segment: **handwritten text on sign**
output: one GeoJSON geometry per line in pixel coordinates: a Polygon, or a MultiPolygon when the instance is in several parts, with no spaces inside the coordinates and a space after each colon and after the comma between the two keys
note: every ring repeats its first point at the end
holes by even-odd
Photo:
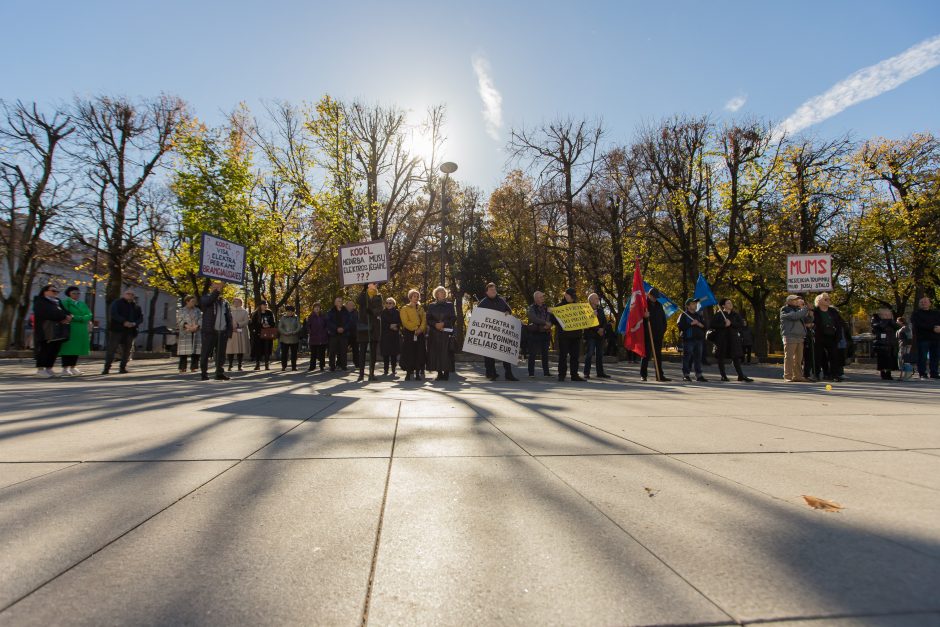
{"type": "Polygon", "coordinates": [[[787,289],[791,292],[817,292],[830,291],[832,287],[832,266],[830,254],[804,254],[800,255],[788,255],[787,262],[787,289]]]}
{"type": "Polygon", "coordinates": [[[561,306],[550,308],[551,313],[555,316],[565,331],[574,331],[598,326],[598,320],[595,312],[589,303],[572,303],[561,306]]]}
{"type": "Polygon", "coordinates": [[[245,272],[245,247],[207,233],[203,233],[201,241],[200,267],[199,274],[206,277],[236,284],[244,284],[245,272]]]}
{"type": "Polygon", "coordinates": [[[388,263],[387,246],[385,241],[380,240],[343,246],[339,250],[340,277],[342,286],[365,284],[372,282],[380,283],[388,281],[388,263]]]}
{"type": "Polygon", "coordinates": [[[518,359],[522,328],[522,324],[519,319],[507,314],[486,308],[475,307],[467,320],[467,330],[464,341],[463,348],[464,352],[472,353],[506,362],[515,363],[518,359]]]}

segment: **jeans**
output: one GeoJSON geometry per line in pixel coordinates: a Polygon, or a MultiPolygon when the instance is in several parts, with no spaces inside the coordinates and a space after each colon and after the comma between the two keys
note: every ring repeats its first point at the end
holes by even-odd
{"type": "Polygon", "coordinates": [[[119,331],[111,331],[109,334],[104,370],[108,372],[114,359],[116,350],[120,347],[121,351],[120,371],[125,371],[128,363],[134,338],[133,334],[129,332],[119,331]]]}
{"type": "Polygon", "coordinates": [[[931,377],[936,377],[940,376],[938,372],[938,365],[940,365],[940,340],[917,340],[917,362],[919,375],[923,376],[927,376],[928,353],[929,355],[929,373],[931,377]]]}
{"type": "Polygon", "coordinates": [[[550,375],[549,362],[549,353],[550,335],[547,333],[531,333],[528,339],[528,371],[529,375],[534,376],[535,371],[536,353],[541,357],[542,369],[545,376],[550,375]]]}
{"type": "Polygon", "coordinates": [[[696,377],[702,377],[702,359],[704,348],[704,340],[698,339],[691,339],[685,338],[683,345],[683,356],[682,366],[683,376],[688,377],[694,368],[696,377]]]}
{"type": "Polygon", "coordinates": [[[604,375],[603,361],[604,349],[604,338],[595,336],[588,336],[586,340],[586,347],[584,367],[585,376],[590,375],[592,359],[596,360],[596,369],[598,375],[604,375]]]}

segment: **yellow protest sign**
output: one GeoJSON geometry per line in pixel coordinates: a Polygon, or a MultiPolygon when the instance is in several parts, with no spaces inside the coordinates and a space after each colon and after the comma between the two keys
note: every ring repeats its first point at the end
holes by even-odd
{"type": "Polygon", "coordinates": [[[598,319],[593,309],[589,303],[570,303],[565,305],[555,307],[550,309],[551,313],[556,317],[564,330],[568,331],[572,331],[590,328],[598,325],[598,319]]]}

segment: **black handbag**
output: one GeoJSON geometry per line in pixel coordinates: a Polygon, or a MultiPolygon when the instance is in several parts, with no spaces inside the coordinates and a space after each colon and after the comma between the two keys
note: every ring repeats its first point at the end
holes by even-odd
{"type": "Polygon", "coordinates": [[[43,333],[45,342],[62,342],[69,339],[70,335],[70,325],[57,322],[50,320],[43,321],[43,333]]]}

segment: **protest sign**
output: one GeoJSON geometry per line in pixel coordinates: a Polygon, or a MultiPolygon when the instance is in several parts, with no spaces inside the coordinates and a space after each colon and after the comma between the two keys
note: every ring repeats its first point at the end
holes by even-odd
{"type": "Polygon", "coordinates": [[[245,277],[245,247],[230,241],[203,232],[201,238],[200,264],[199,275],[205,277],[236,284],[243,284],[245,277]]]}
{"type": "Polygon", "coordinates": [[[384,239],[341,246],[339,250],[339,265],[341,284],[344,287],[351,285],[360,285],[373,282],[380,283],[388,281],[388,264],[387,245],[384,239]]]}
{"type": "Polygon", "coordinates": [[[832,266],[830,254],[795,254],[787,256],[787,289],[791,292],[823,292],[832,290],[832,266]]]}
{"type": "Polygon", "coordinates": [[[555,316],[565,331],[574,331],[598,326],[598,319],[593,309],[589,303],[571,303],[564,305],[550,308],[550,312],[555,316]]]}
{"type": "Polygon", "coordinates": [[[463,351],[511,363],[515,363],[518,359],[521,338],[522,324],[520,320],[508,314],[494,310],[480,307],[475,307],[467,320],[467,330],[463,345],[463,351]]]}

